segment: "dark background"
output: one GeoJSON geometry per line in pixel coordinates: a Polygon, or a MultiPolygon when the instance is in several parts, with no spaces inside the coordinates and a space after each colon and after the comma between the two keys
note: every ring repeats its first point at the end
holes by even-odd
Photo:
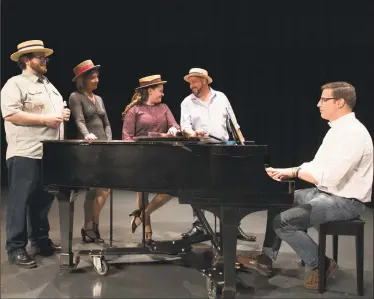
{"type": "MultiPolygon", "coordinates": [[[[180,117],[180,103],[190,92],[188,84],[183,81],[183,77],[191,67],[201,67],[208,70],[213,79],[212,87],[225,93],[231,102],[246,139],[269,145],[273,167],[293,166],[312,159],[329,127],[326,121],[322,120],[316,106],[320,96],[320,86],[329,81],[348,81],[356,87],[358,99],[355,112],[358,119],[362,121],[373,136],[374,130],[373,104],[374,88],[374,16],[373,1],[356,0],[348,1],[297,1],[173,0],[39,1],[21,1],[3,0],[1,10],[1,86],[9,78],[19,73],[17,65],[8,58],[15,51],[18,43],[31,39],[40,39],[56,52],[51,56],[47,76],[67,100],[75,85],[71,82],[74,66],[86,59],[92,59],[94,63],[102,65],[100,81],[97,93],[103,97],[112,127],[114,139],[121,139],[121,115],[141,77],[158,73],[167,81],[164,100],[169,106],[178,121],[180,117]]],[[[2,170],[1,183],[6,185],[5,150],[6,146],[4,132],[2,127],[2,170]]],[[[298,183],[298,187],[304,187],[307,183],[298,183]]]]}

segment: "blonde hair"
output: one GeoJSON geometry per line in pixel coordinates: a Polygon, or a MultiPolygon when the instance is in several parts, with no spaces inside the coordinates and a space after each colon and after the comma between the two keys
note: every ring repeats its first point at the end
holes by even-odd
{"type": "Polygon", "coordinates": [[[132,97],[131,102],[127,105],[125,109],[122,113],[122,117],[124,118],[128,111],[133,107],[142,103],[142,96],[139,91],[140,90],[136,90],[132,97]]]}

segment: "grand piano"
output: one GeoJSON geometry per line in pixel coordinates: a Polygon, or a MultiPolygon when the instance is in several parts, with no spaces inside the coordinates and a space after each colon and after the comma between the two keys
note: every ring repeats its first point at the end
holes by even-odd
{"type": "Polygon", "coordinates": [[[75,256],[72,250],[72,239],[74,208],[74,201],[79,190],[94,187],[129,190],[138,192],[165,193],[175,196],[181,204],[191,205],[196,211],[212,244],[213,259],[211,267],[201,270],[207,281],[207,290],[210,298],[235,298],[237,265],[236,260],[237,232],[241,219],[250,213],[272,207],[285,208],[292,207],[294,188],[294,181],[280,182],[272,180],[265,171],[265,167],[269,160],[267,146],[250,143],[242,145],[232,145],[222,142],[212,142],[205,139],[180,137],[164,138],[144,137],[129,141],[84,141],[80,140],[44,141],[42,164],[44,190],[55,194],[58,201],[61,232],[61,243],[60,268],[65,269],[74,269],[79,262],[79,255],[88,255],[92,257],[95,271],[99,274],[106,275],[109,266],[105,259],[106,255],[117,255],[137,253],[152,254],[182,254],[191,249],[190,245],[197,241],[176,240],[172,242],[174,247],[166,249],[158,244],[136,248],[110,248],[81,251],[75,256]],[[219,219],[220,229],[219,235],[214,232],[205,218],[202,210],[210,211],[219,219]]]}

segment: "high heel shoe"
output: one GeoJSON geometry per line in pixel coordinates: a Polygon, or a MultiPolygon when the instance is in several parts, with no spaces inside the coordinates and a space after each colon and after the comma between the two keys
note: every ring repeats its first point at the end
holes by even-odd
{"type": "Polygon", "coordinates": [[[133,217],[131,221],[131,228],[133,234],[136,230],[136,228],[139,226],[136,223],[136,219],[139,218],[142,223],[141,214],[141,210],[138,209],[134,211],[129,214],[129,216],[133,216],[133,217]]]}
{"type": "Polygon", "coordinates": [[[82,241],[85,243],[95,243],[95,241],[97,237],[95,231],[93,229],[89,229],[85,230],[83,227],[81,230],[82,241]]]}
{"type": "Polygon", "coordinates": [[[93,223],[93,229],[96,235],[96,237],[95,242],[100,243],[104,243],[104,240],[100,237],[100,233],[98,228],[98,224],[97,223],[93,223]]]}

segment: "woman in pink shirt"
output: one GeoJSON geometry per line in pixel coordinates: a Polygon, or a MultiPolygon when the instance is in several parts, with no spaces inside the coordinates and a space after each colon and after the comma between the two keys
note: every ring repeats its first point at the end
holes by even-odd
{"type": "MultiPolygon", "coordinates": [[[[176,121],[172,113],[166,104],[162,103],[163,92],[164,84],[168,81],[162,81],[161,75],[153,75],[139,79],[139,87],[137,87],[131,101],[127,106],[122,114],[123,118],[122,140],[128,140],[140,136],[147,136],[151,133],[166,133],[174,136],[180,131],[180,127],[176,121]]],[[[134,217],[131,222],[132,233],[134,233],[137,227],[145,220],[145,241],[149,244],[152,240],[152,231],[151,227],[150,214],[162,206],[173,197],[167,194],[157,194],[150,203],[146,192],[145,205],[146,203],[145,216],[141,212],[142,202],[141,193],[137,191],[137,209],[129,215],[134,217]]]]}

